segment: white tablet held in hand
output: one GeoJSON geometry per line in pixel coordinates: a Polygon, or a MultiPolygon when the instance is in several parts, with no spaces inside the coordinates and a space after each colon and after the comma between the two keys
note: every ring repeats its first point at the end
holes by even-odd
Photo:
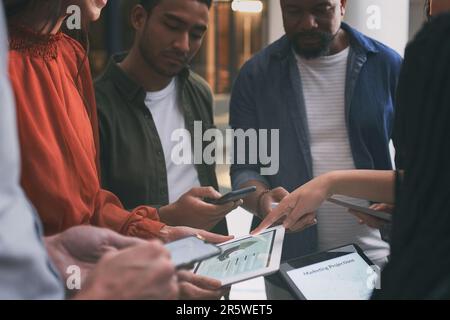
{"type": "Polygon", "coordinates": [[[221,254],[213,258],[200,262],[195,268],[195,273],[201,275],[216,279],[222,282],[222,286],[227,286],[232,284],[251,279],[256,277],[268,275],[279,271],[285,229],[281,226],[277,226],[266,230],[258,235],[254,236],[251,235],[229,241],[218,246],[223,250],[221,254]]]}

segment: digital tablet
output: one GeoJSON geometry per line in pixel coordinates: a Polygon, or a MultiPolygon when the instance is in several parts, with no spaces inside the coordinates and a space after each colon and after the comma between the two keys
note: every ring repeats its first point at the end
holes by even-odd
{"type": "Polygon", "coordinates": [[[355,205],[351,203],[336,199],[337,198],[328,198],[327,201],[343,207],[357,211],[365,214],[370,215],[383,220],[387,222],[391,222],[392,220],[392,214],[386,212],[378,211],[366,207],[355,205]]]}
{"type": "Polygon", "coordinates": [[[202,261],[195,267],[194,272],[197,274],[213,278],[221,281],[223,286],[227,286],[232,284],[273,273],[279,270],[285,230],[281,225],[267,230],[255,236],[250,235],[238,239],[234,239],[218,246],[223,250],[221,254],[213,258],[202,261]]]}
{"type": "Polygon", "coordinates": [[[351,244],[324,252],[299,258],[283,263],[280,267],[280,273],[282,277],[287,283],[290,290],[298,299],[305,300],[369,300],[372,294],[373,289],[377,287],[379,272],[379,268],[373,264],[370,260],[357,245],[351,244]]]}

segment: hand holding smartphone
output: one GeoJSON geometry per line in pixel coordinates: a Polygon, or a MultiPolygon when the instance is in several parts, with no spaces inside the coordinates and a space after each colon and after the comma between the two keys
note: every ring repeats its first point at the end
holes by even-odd
{"type": "Polygon", "coordinates": [[[256,186],[251,186],[253,187],[249,187],[233,191],[229,193],[218,199],[205,198],[204,201],[211,204],[218,205],[222,205],[227,203],[236,201],[244,198],[250,194],[256,191],[256,186]]]}
{"type": "Polygon", "coordinates": [[[375,217],[384,221],[388,223],[392,222],[392,214],[387,212],[373,210],[373,209],[365,207],[355,205],[351,203],[339,200],[335,198],[328,198],[327,201],[338,205],[349,209],[375,217]]]}
{"type": "Polygon", "coordinates": [[[207,243],[202,239],[198,236],[192,236],[185,238],[171,242],[165,245],[166,249],[170,252],[172,260],[174,264],[177,269],[188,268],[192,267],[196,263],[215,256],[221,254],[222,250],[221,248],[211,243],[207,243]]]}

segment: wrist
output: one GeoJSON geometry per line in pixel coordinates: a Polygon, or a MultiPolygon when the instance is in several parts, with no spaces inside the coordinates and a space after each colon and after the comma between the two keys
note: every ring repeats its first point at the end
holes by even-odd
{"type": "Polygon", "coordinates": [[[52,254],[56,247],[57,246],[56,243],[58,240],[58,235],[53,235],[55,236],[45,237],[43,238],[46,249],[50,256],[52,254]]]}
{"type": "Polygon", "coordinates": [[[159,233],[158,238],[165,243],[167,243],[171,241],[170,236],[172,227],[166,225],[162,228],[160,229],[159,233]]]}
{"type": "Polygon", "coordinates": [[[339,172],[337,171],[333,171],[323,175],[324,184],[325,190],[327,197],[328,198],[338,193],[337,190],[337,183],[339,180],[339,172]]]}
{"type": "Polygon", "coordinates": [[[156,208],[159,216],[162,221],[163,217],[165,217],[167,213],[170,209],[168,208],[170,205],[169,203],[169,205],[158,207],[160,208],[156,208]]]}
{"type": "Polygon", "coordinates": [[[84,288],[72,297],[72,300],[107,300],[108,298],[107,290],[102,289],[100,285],[93,283],[91,284],[87,284],[89,285],[83,284],[84,288]]]}
{"type": "Polygon", "coordinates": [[[172,225],[172,219],[170,219],[174,216],[175,208],[175,204],[168,204],[170,205],[163,206],[157,209],[158,210],[158,214],[160,218],[161,221],[167,224],[172,225]]]}
{"type": "Polygon", "coordinates": [[[62,253],[64,252],[64,248],[62,248],[59,235],[54,235],[56,236],[46,237],[44,238],[44,242],[46,250],[51,261],[58,271],[61,277],[65,280],[66,276],[64,268],[64,262],[62,258],[62,253]]]}
{"type": "Polygon", "coordinates": [[[265,196],[272,191],[270,189],[266,189],[258,195],[257,202],[256,215],[261,218],[262,218],[265,216],[266,212],[262,212],[263,208],[262,209],[262,204],[264,197],[265,196]]]}

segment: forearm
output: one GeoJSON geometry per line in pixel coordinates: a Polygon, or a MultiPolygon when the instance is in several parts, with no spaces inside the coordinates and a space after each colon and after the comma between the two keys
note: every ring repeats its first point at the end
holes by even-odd
{"type": "Polygon", "coordinates": [[[395,171],[358,170],[350,170],[346,171],[334,171],[325,175],[329,182],[329,191],[330,195],[342,195],[369,200],[375,202],[379,202],[391,204],[395,204],[395,171]]]}
{"type": "Polygon", "coordinates": [[[268,186],[260,181],[255,180],[251,180],[239,186],[239,188],[245,188],[247,187],[256,186],[257,190],[245,198],[244,197],[243,204],[243,208],[254,214],[257,214],[258,208],[258,203],[262,194],[267,190],[269,189],[269,186],[268,186]]]}

